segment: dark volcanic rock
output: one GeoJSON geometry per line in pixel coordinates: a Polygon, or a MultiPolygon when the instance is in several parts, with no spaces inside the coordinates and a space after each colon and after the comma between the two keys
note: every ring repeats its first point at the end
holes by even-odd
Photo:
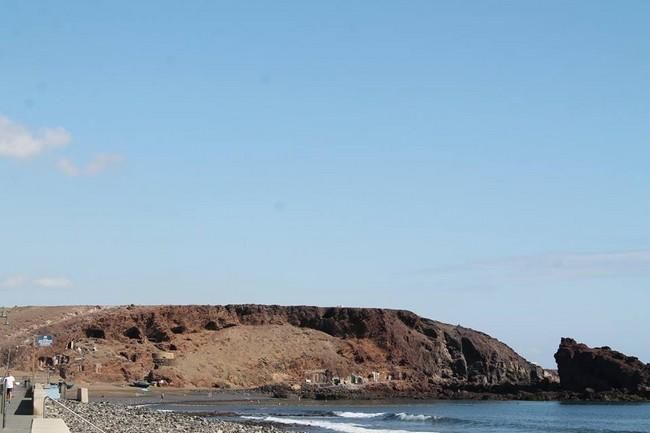
{"type": "Polygon", "coordinates": [[[558,367],[561,384],[564,389],[578,391],[598,392],[616,390],[634,393],[646,393],[650,388],[650,365],[645,364],[635,357],[627,356],[608,347],[592,348],[568,338],[563,338],[555,357],[558,367]]]}

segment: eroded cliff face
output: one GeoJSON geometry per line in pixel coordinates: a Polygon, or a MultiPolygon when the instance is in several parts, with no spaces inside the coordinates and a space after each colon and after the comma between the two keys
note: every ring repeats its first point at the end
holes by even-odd
{"type": "Polygon", "coordinates": [[[441,387],[513,385],[531,385],[543,380],[543,371],[520,356],[503,343],[483,333],[426,319],[407,311],[359,308],[327,308],[304,306],[229,305],[225,306],[135,306],[103,309],[93,314],[66,320],[38,331],[55,335],[55,346],[39,353],[42,362],[50,362],[57,356],[65,362],[55,367],[74,380],[122,382],[140,379],[146,376],[165,379],[173,385],[247,387],[277,383],[304,384],[313,370],[327,370],[328,375],[343,378],[358,375],[365,383],[390,382],[401,389],[426,390],[441,387]],[[158,362],[166,356],[174,358],[168,362],[158,362]]]}
{"type": "Polygon", "coordinates": [[[642,362],[636,357],[627,356],[608,347],[592,348],[568,338],[563,338],[555,357],[558,367],[561,384],[564,389],[579,391],[589,389],[595,392],[615,390],[636,393],[645,393],[650,390],[650,365],[642,362]]]}

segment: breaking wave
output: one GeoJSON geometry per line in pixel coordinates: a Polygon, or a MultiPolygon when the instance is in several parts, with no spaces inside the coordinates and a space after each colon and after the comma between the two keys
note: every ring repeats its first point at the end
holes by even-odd
{"type": "MultiPolygon", "coordinates": [[[[243,416],[244,419],[268,422],[291,425],[299,425],[317,427],[329,430],[345,433],[413,433],[406,430],[397,430],[383,429],[367,428],[356,424],[335,422],[320,420],[297,419],[268,416],[263,417],[247,416],[243,416]]],[[[418,432],[421,433],[437,433],[435,432],[418,432]]]]}
{"type": "Polygon", "coordinates": [[[410,422],[415,422],[436,421],[444,418],[442,417],[431,415],[415,414],[401,413],[391,414],[390,418],[410,422]]]}
{"type": "Polygon", "coordinates": [[[409,422],[422,422],[443,420],[445,418],[440,416],[417,414],[411,414],[402,412],[400,413],[390,413],[380,412],[376,413],[360,412],[350,412],[332,412],[333,415],[338,417],[356,419],[381,418],[387,420],[395,420],[409,422]]]}
{"type": "Polygon", "coordinates": [[[331,413],[337,417],[348,418],[373,418],[382,417],[387,414],[383,412],[376,413],[356,412],[336,411],[331,413]]]}

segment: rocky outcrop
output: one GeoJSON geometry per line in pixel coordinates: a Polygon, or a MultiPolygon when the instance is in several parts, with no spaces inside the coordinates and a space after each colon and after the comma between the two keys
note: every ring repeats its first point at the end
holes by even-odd
{"type": "Polygon", "coordinates": [[[61,366],[61,370],[79,381],[127,382],[145,377],[162,377],[174,385],[235,387],[260,386],[274,383],[305,384],[306,372],[318,369],[326,370],[325,375],[344,377],[357,374],[370,389],[375,384],[396,389],[420,392],[468,387],[529,386],[543,381],[544,371],[527,361],[501,342],[481,332],[424,318],[408,311],[364,308],[327,308],[307,306],[244,305],[202,306],[138,306],[107,308],[45,328],[38,332],[55,335],[55,346],[39,356],[63,354],[84,364],[61,366]],[[176,353],[173,363],[160,368],[154,361],[158,352],[176,353]]]}
{"type": "Polygon", "coordinates": [[[639,393],[644,394],[650,391],[650,364],[645,364],[635,357],[627,356],[608,347],[592,348],[568,338],[563,338],[555,357],[557,364],[562,388],[574,391],[602,392],[607,391],[620,391],[626,393],[639,393]]]}

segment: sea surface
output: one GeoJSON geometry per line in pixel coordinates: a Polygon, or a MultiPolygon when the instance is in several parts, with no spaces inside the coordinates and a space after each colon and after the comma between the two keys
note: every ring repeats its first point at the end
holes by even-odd
{"type": "Polygon", "coordinates": [[[245,403],[232,403],[212,405],[180,404],[154,405],[153,409],[192,412],[209,412],[211,417],[225,420],[275,423],[290,431],[305,431],[315,433],[422,433],[426,432],[453,433],[650,433],[650,403],[594,403],[471,401],[453,401],[405,403],[341,403],[299,402],[295,403],[267,401],[255,404],[245,403]]]}

